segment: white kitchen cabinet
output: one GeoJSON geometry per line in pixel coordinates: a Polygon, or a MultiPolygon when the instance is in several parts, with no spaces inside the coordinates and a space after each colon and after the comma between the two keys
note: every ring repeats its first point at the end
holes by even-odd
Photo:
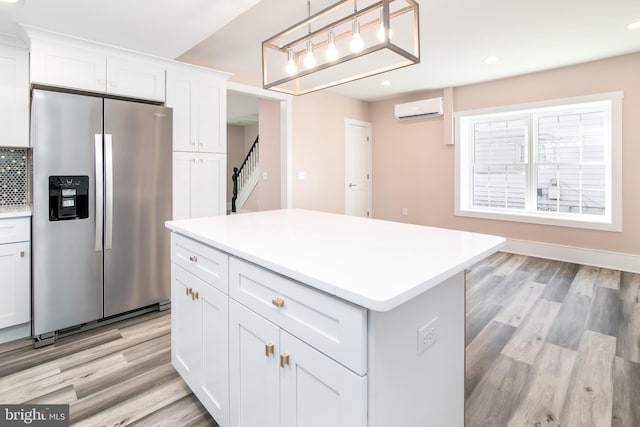
{"type": "Polygon", "coordinates": [[[445,426],[460,427],[464,425],[464,269],[500,248],[505,239],[494,236],[296,209],[285,209],[230,216],[171,221],[166,224],[173,232],[208,247],[228,254],[230,426],[345,426],[388,427],[445,426]]]}
{"type": "Polygon", "coordinates": [[[195,67],[170,67],[167,71],[167,98],[166,105],[173,108],[174,127],[173,132],[173,143],[174,151],[206,152],[213,153],[226,153],[226,81],[228,75],[210,70],[205,70],[195,67]]]}
{"type": "Polygon", "coordinates": [[[178,152],[173,152],[173,219],[193,218],[207,216],[224,215],[226,211],[226,154],[178,152]]]}
{"type": "Polygon", "coordinates": [[[0,44],[0,146],[11,147],[29,147],[29,66],[29,55],[28,50],[14,46],[0,44]]]}
{"type": "Polygon", "coordinates": [[[30,218],[0,219],[0,279],[0,343],[6,342],[29,336],[31,315],[30,310],[30,274],[31,268],[30,264],[31,254],[29,238],[30,232],[30,218]]]}
{"type": "Polygon", "coordinates": [[[231,427],[263,426],[268,427],[313,427],[317,426],[356,427],[366,427],[366,376],[359,376],[234,300],[229,301],[229,361],[231,416],[231,427]]]}
{"type": "Polygon", "coordinates": [[[217,289],[220,283],[226,283],[227,273],[226,255],[212,249],[198,250],[198,243],[189,247],[189,240],[181,236],[172,236],[172,245],[175,254],[175,248],[196,247],[188,258],[191,265],[186,269],[180,266],[176,258],[172,256],[172,364],[205,407],[222,427],[228,426],[229,410],[228,351],[228,297],[217,289]],[[207,260],[216,262],[207,264],[206,269],[215,272],[215,279],[205,282],[192,273],[197,270],[201,271],[199,264],[207,260]]]}
{"type": "Polygon", "coordinates": [[[161,102],[165,100],[165,70],[163,62],[154,58],[111,47],[50,33],[30,27],[24,27],[31,40],[31,58],[30,77],[31,83],[102,93],[161,102]]]}

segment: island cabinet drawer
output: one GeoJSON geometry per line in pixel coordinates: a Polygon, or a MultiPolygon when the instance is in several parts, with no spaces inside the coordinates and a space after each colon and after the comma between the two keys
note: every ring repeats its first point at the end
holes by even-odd
{"type": "Polygon", "coordinates": [[[171,233],[172,242],[171,261],[199,278],[208,284],[213,286],[228,295],[228,268],[229,256],[225,253],[176,233],[171,233]]]}
{"type": "Polygon", "coordinates": [[[258,266],[231,256],[229,262],[229,295],[234,299],[293,335],[360,375],[366,374],[367,324],[366,309],[359,307],[258,266]]]}

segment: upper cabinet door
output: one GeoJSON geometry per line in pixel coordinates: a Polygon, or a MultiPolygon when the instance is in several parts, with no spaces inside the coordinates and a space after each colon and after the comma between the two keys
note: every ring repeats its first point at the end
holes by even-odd
{"type": "Polygon", "coordinates": [[[29,55],[27,50],[15,47],[0,45],[0,145],[10,147],[29,147],[29,84],[28,61],[29,55]]]}
{"type": "Polygon", "coordinates": [[[170,68],[167,72],[167,96],[166,105],[174,109],[173,118],[174,118],[173,143],[174,151],[185,151],[213,153],[226,153],[226,88],[225,79],[214,72],[210,73],[200,70],[185,70],[181,68],[170,68]]]}
{"type": "Polygon", "coordinates": [[[106,91],[110,94],[150,100],[165,101],[165,81],[164,68],[161,66],[152,62],[142,61],[115,56],[109,56],[107,59],[107,80],[106,91]]]}
{"type": "Polygon", "coordinates": [[[106,58],[105,53],[88,50],[79,49],[51,43],[43,44],[34,40],[31,49],[31,82],[33,83],[98,92],[106,92],[106,58]]]}
{"type": "Polygon", "coordinates": [[[226,153],[226,89],[224,83],[219,78],[205,77],[200,79],[198,95],[199,99],[198,122],[199,135],[198,144],[198,150],[202,152],[221,153],[226,153]]]}
{"type": "Polygon", "coordinates": [[[173,151],[197,151],[197,118],[195,113],[197,112],[197,83],[191,74],[169,68],[167,75],[166,106],[173,108],[173,151]]]}
{"type": "Polygon", "coordinates": [[[31,36],[31,62],[30,75],[31,83],[128,97],[162,102],[165,101],[165,61],[141,54],[120,49],[50,34],[44,31],[27,29],[27,33],[31,36]]]}

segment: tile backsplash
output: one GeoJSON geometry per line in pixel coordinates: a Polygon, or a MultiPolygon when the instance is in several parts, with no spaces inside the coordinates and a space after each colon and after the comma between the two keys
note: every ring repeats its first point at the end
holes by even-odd
{"type": "Polygon", "coordinates": [[[29,162],[29,154],[28,149],[10,148],[4,148],[0,147],[0,212],[8,212],[25,210],[30,208],[31,198],[31,193],[29,185],[29,175],[30,171],[29,162]]]}

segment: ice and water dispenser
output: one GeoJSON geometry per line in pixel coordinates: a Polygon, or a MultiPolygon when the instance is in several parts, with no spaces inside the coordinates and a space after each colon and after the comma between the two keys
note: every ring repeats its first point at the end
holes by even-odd
{"type": "Polygon", "coordinates": [[[89,214],[89,176],[49,176],[49,221],[55,221],[88,218],[89,214]]]}

